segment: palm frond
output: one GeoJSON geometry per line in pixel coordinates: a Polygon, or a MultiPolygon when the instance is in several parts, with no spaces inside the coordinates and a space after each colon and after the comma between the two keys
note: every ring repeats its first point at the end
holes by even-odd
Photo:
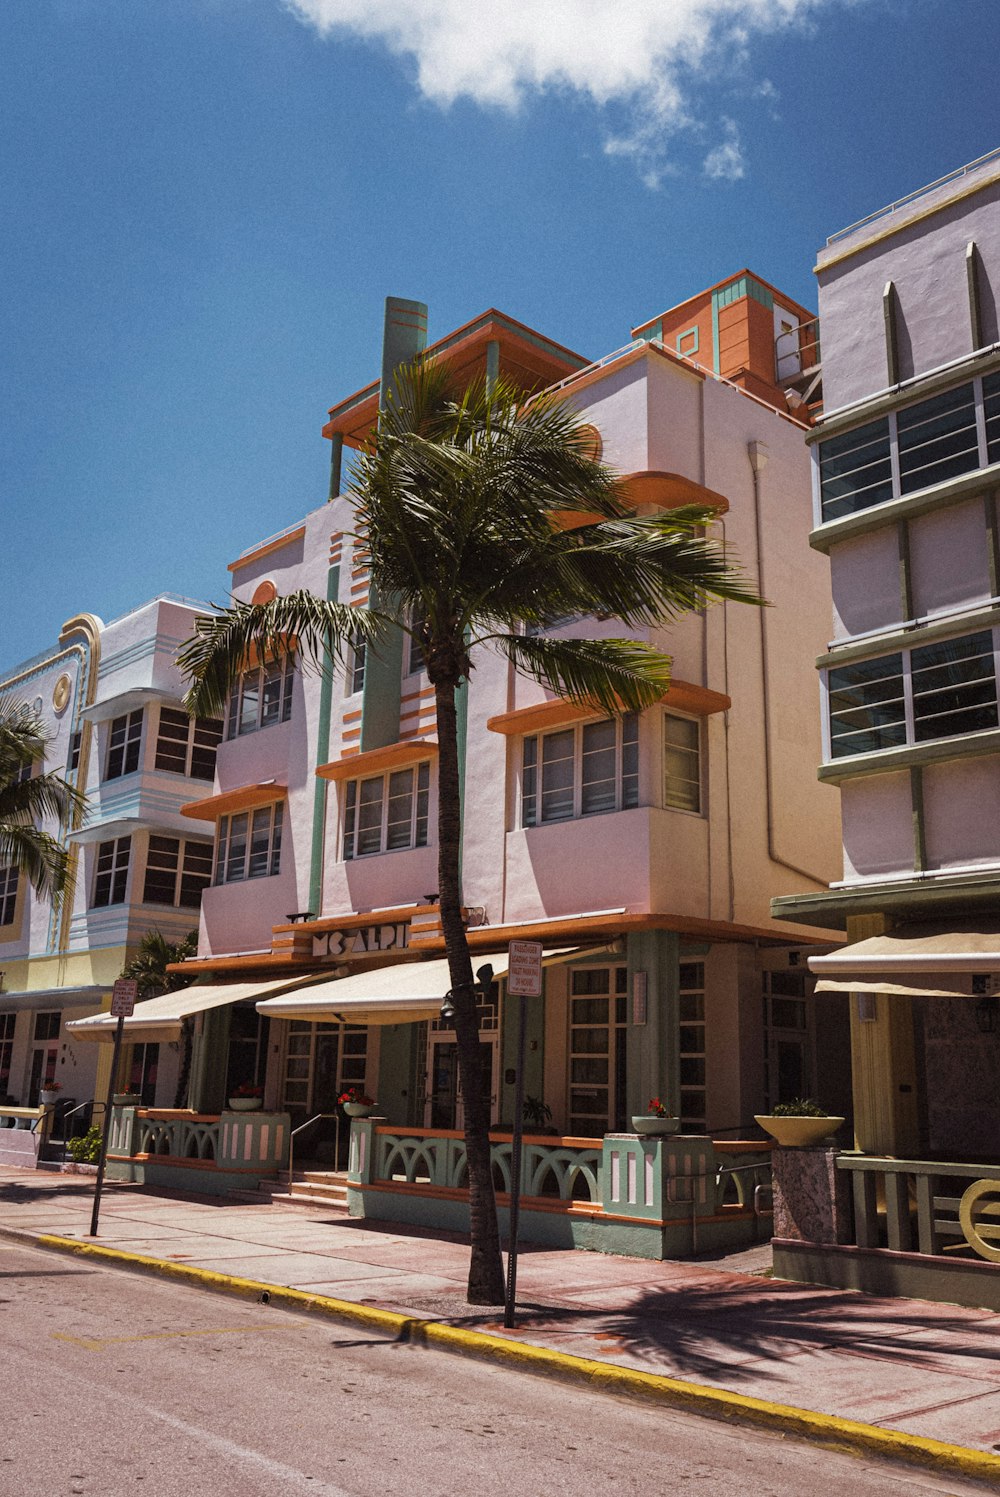
{"type": "Polygon", "coordinates": [[[629,711],[642,710],[660,701],[670,686],[672,662],[670,657],[644,643],[620,638],[590,640],[578,638],[554,639],[536,636],[506,634],[493,636],[493,644],[519,669],[559,695],[582,705],[591,705],[613,716],[629,711]]]}
{"type": "Polygon", "coordinates": [[[86,796],[56,773],[43,773],[27,779],[0,783],[0,823],[16,822],[25,823],[49,817],[62,821],[79,820],[86,811],[88,803],[86,796]]]}
{"type": "Polygon", "coordinates": [[[0,868],[13,866],[23,873],[37,894],[56,899],[65,887],[69,868],[69,854],[66,848],[47,833],[30,824],[0,823],[0,868]]]}
{"type": "Polygon", "coordinates": [[[184,700],[190,715],[219,715],[229,693],[254,656],[262,661],[284,653],[291,647],[297,650],[307,668],[322,669],[325,656],[341,661],[347,649],[361,643],[376,648],[393,616],[333,602],[299,590],[262,605],[240,604],[196,620],[195,633],[177,654],[178,665],[193,683],[184,700]]]}

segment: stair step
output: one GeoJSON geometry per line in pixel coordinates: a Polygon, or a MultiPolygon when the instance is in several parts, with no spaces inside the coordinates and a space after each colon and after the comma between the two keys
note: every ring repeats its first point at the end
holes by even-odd
{"type": "Polygon", "coordinates": [[[306,1208],[315,1209],[320,1206],[325,1210],[335,1211],[347,1214],[347,1199],[324,1194],[284,1193],[277,1192],[272,1195],[270,1204],[281,1207],[306,1208]]]}

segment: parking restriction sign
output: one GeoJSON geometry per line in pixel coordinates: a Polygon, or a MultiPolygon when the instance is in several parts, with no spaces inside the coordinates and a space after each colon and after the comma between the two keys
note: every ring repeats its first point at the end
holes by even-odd
{"type": "Polygon", "coordinates": [[[529,941],[511,941],[509,944],[507,989],[509,996],[540,997],[542,993],[542,963],[543,947],[541,942],[529,941]]]}
{"type": "Polygon", "coordinates": [[[111,1007],[110,1012],[113,1017],[120,1018],[128,1017],[133,1014],[138,992],[138,984],[136,980],[126,979],[117,979],[113,985],[111,1007]]]}

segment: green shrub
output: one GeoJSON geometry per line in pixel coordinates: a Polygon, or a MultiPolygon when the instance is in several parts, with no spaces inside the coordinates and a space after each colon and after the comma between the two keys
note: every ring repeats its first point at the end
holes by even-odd
{"type": "Polygon", "coordinates": [[[829,1114],[810,1099],[797,1098],[790,1101],[777,1104],[771,1110],[771,1116],[800,1117],[827,1117],[829,1114]]]}
{"type": "Polygon", "coordinates": [[[96,1126],[92,1126],[85,1135],[70,1139],[67,1144],[67,1150],[76,1163],[85,1163],[98,1164],[100,1157],[102,1138],[102,1130],[96,1126]]]}

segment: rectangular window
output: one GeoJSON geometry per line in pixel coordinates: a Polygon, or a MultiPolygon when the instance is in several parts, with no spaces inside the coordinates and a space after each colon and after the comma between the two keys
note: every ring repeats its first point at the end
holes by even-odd
{"type": "Polygon", "coordinates": [[[392,772],[385,775],[347,782],[345,789],[342,855],[345,860],[378,853],[427,845],[430,767],[428,761],[414,767],[392,772]]]}
{"type": "Polygon", "coordinates": [[[14,922],[19,878],[19,870],[14,866],[0,867],[0,926],[10,925],[14,922]]]}
{"type": "Polygon", "coordinates": [[[918,742],[998,727],[996,682],[991,631],[984,631],[972,636],[914,649],[911,654],[914,736],[918,742]]]}
{"type": "Polygon", "coordinates": [[[143,903],[156,903],[197,909],[200,905],[202,891],[212,880],[212,845],[206,842],[188,841],[167,837],[150,836],[143,895],[143,903]]]}
{"type": "Polygon", "coordinates": [[[364,688],[367,646],[361,642],[353,646],[348,674],[348,692],[353,695],[361,692],[364,688]]]}
{"type": "Polygon", "coordinates": [[[827,522],[870,508],[892,498],[906,496],[1000,461],[1000,374],[995,373],[940,393],[819,444],[818,453],[822,521],[827,522]],[[985,439],[981,439],[976,417],[981,404],[985,439]],[[893,480],[893,452],[898,466],[898,478],[893,480]]]}
{"type": "Polygon", "coordinates": [[[667,712],[664,719],[664,805],[669,808],[698,813],[701,809],[700,723],[694,719],[683,718],[667,712]]]}
{"type": "Polygon", "coordinates": [[[143,714],[142,708],[114,719],[111,723],[106,773],[105,778],[109,780],[134,772],[139,769],[143,714]]]}
{"type": "MultiPolygon", "coordinates": [[[[284,803],[279,803],[220,818],[216,851],[215,880],[216,885],[274,875],[280,871],[280,853],[284,803]]],[[[186,867],[185,872],[191,878],[197,878],[198,866],[186,867]]],[[[189,883],[189,891],[194,887],[189,883]]]]}
{"type": "Polygon", "coordinates": [[[853,664],[829,671],[829,706],[832,756],[836,758],[905,744],[906,736],[902,654],[897,653],[880,659],[853,664]]]}
{"type": "Polygon", "coordinates": [[[707,1112],[705,990],[704,962],[682,962],[679,967],[679,1021],[678,1044],[680,1075],[680,1113],[682,1130],[686,1132],[705,1132],[707,1112]]]}
{"type": "Polygon", "coordinates": [[[883,418],[831,439],[819,445],[820,484],[823,522],[830,521],[883,502],[892,497],[892,485],[888,418],[883,418]]]}
{"type": "MultiPolygon", "coordinates": [[[[230,740],[289,719],[291,715],[295,668],[295,655],[289,652],[278,660],[245,672],[240,678],[230,697],[226,722],[226,737],[230,740]]],[[[207,740],[203,740],[200,746],[204,750],[209,747],[207,740]]],[[[213,723],[211,719],[198,719],[199,723],[213,723]]],[[[206,773],[203,778],[213,778],[206,773]]]]}
{"type": "Polygon", "coordinates": [[[608,1131],[624,1131],[626,1097],[627,968],[623,966],[571,970],[570,978],[569,1045],[569,1087],[568,1128],[571,1136],[599,1137],[608,1131]]]}
{"type": "MultiPolygon", "coordinates": [[[[412,634],[406,637],[406,675],[416,675],[424,669],[424,660],[423,649],[419,639],[412,634]]],[[[409,621],[411,629],[419,631],[424,625],[424,619],[422,614],[418,612],[413,612],[409,621]]]]}
{"type": "Polygon", "coordinates": [[[160,710],[154,768],[209,781],[214,780],[216,751],[222,736],[222,722],[217,719],[199,717],[192,719],[184,712],[162,706],[160,710]]]}
{"type": "Polygon", "coordinates": [[[897,429],[901,494],[908,494],[977,468],[979,463],[974,386],[968,384],[921,402],[897,413],[897,429]]]}
{"type": "Polygon", "coordinates": [[[59,1011],[45,1011],[36,1013],[33,1037],[34,1042],[44,1042],[59,1039],[61,1015],[59,1011]]]}
{"type": "Polygon", "coordinates": [[[78,730],[72,733],[70,740],[70,749],[67,767],[67,773],[73,773],[79,768],[82,744],[82,730],[78,730]]]}
{"type": "Polygon", "coordinates": [[[638,806],[638,715],[630,712],[620,719],[611,719],[524,738],[522,748],[521,825],[530,826],[638,806]]]}
{"type": "Polygon", "coordinates": [[[886,748],[943,739],[1000,727],[993,632],[986,630],[970,636],[939,642],[829,671],[828,688],[832,758],[874,752],[886,748]]]}
{"type": "Polygon", "coordinates": [[[91,906],[97,908],[125,903],[128,873],[131,845],[131,836],[99,843],[93,901],[91,906]]]}

